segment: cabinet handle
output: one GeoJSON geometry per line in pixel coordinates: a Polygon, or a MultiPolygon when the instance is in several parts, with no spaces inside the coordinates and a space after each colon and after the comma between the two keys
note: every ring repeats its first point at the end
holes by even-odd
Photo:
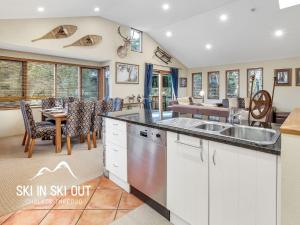
{"type": "Polygon", "coordinates": [[[113,133],[114,136],[118,136],[118,133],[113,133]]]}
{"type": "Polygon", "coordinates": [[[214,166],[216,166],[216,162],[215,158],[216,154],[216,150],[214,150],[213,158],[213,162],[214,166]]]}
{"type": "Polygon", "coordinates": [[[118,126],[120,124],[113,124],[114,126],[118,126]]]}
{"type": "Polygon", "coordinates": [[[113,151],[118,152],[118,150],[117,149],[113,149],[113,151]]]}
{"type": "Polygon", "coordinates": [[[204,158],[203,153],[204,151],[202,147],[201,153],[200,157],[201,155],[201,161],[204,162],[204,158]]]}
{"type": "Polygon", "coordinates": [[[117,168],[119,166],[117,164],[113,163],[113,166],[117,168]]]}

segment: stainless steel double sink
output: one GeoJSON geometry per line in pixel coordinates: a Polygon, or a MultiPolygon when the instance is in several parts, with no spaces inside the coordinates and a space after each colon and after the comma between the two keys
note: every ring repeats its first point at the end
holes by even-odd
{"type": "Polygon", "coordinates": [[[193,131],[197,131],[207,133],[223,136],[229,137],[230,138],[242,140],[260,145],[270,145],[275,144],[281,134],[275,130],[256,127],[252,127],[240,125],[231,125],[231,124],[200,120],[196,119],[188,118],[179,118],[181,117],[160,121],[157,123],[168,126],[181,128],[193,131]]]}

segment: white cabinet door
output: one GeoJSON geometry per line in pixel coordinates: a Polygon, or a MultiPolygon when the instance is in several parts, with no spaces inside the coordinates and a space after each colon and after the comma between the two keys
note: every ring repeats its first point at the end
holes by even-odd
{"type": "Polygon", "coordinates": [[[106,160],[106,169],[111,173],[124,182],[127,182],[127,125],[125,122],[111,119],[105,118],[105,133],[104,140],[106,160]]]}
{"type": "Polygon", "coordinates": [[[276,225],[276,198],[277,156],[269,154],[218,143],[209,142],[209,156],[210,160],[209,164],[210,170],[209,182],[210,190],[210,225],[276,225]]]}
{"type": "Polygon", "coordinates": [[[106,153],[107,159],[106,164],[109,171],[118,177],[127,182],[127,153],[126,149],[110,143],[107,143],[106,147],[107,155],[106,153]]]}
{"type": "Polygon", "coordinates": [[[200,139],[168,132],[167,139],[167,207],[171,212],[185,221],[192,225],[208,225],[208,141],[200,140],[200,139]]]}

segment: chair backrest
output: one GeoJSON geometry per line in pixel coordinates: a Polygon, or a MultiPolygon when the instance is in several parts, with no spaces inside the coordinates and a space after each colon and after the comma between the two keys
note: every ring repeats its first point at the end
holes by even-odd
{"type": "Polygon", "coordinates": [[[29,103],[24,103],[26,102],[22,103],[24,108],[25,121],[26,125],[27,132],[31,138],[36,138],[36,132],[37,132],[36,128],[36,124],[34,119],[33,116],[32,110],[29,103]]]}
{"type": "Polygon", "coordinates": [[[94,112],[94,102],[92,101],[80,101],[80,134],[84,134],[85,135],[89,133],[91,129],[92,123],[92,115],[94,112]]]}
{"type": "Polygon", "coordinates": [[[66,108],[64,107],[68,106],[68,104],[76,101],[78,101],[80,100],[76,97],[71,96],[67,97],[64,97],[63,100],[63,107],[66,108]]]}
{"type": "Polygon", "coordinates": [[[26,114],[25,110],[25,106],[26,102],[23,100],[21,100],[20,103],[20,109],[22,114],[24,125],[26,131],[28,132],[28,123],[26,114]]]}
{"type": "Polygon", "coordinates": [[[99,115],[105,112],[105,101],[103,100],[98,100],[100,101],[95,101],[94,111],[92,117],[92,131],[94,131],[96,132],[101,130],[102,124],[102,117],[99,115]]]}
{"type": "Polygon", "coordinates": [[[113,110],[113,99],[111,98],[107,100],[106,103],[105,112],[112,112],[113,110]]]}
{"type": "Polygon", "coordinates": [[[78,101],[69,103],[68,104],[67,122],[66,125],[66,132],[68,136],[73,137],[78,136],[80,133],[80,102],[76,102],[78,101]]]}
{"type": "Polygon", "coordinates": [[[123,105],[124,100],[120,98],[115,98],[113,101],[113,111],[122,111],[123,105]]]}
{"type": "Polygon", "coordinates": [[[52,98],[42,99],[42,109],[49,109],[55,107],[55,98],[54,98],[50,97],[52,98]]]}

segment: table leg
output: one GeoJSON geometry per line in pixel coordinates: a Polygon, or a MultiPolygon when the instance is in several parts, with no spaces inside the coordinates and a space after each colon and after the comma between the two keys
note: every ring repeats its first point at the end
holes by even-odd
{"type": "Polygon", "coordinates": [[[56,144],[56,153],[60,153],[62,149],[61,148],[61,118],[57,118],[55,119],[56,123],[56,138],[55,136],[56,144]]]}

